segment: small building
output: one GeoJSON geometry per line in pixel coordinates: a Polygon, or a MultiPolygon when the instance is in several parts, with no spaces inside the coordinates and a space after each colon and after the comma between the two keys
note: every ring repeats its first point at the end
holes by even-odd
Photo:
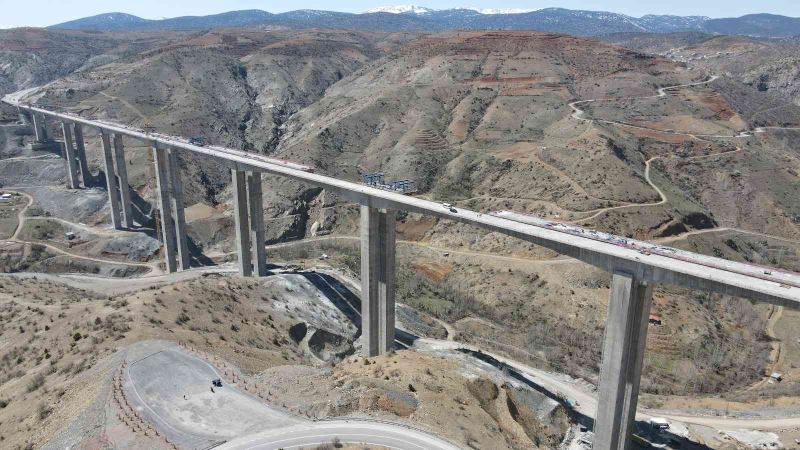
{"type": "Polygon", "coordinates": [[[10,193],[4,193],[0,194],[0,202],[6,202],[10,200],[11,200],[12,196],[10,193]]]}
{"type": "Polygon", "coordinates": [[[653,325],[658,325],[658,326],[662,325],[662,320],[661,316],[654,314],[650,314],[649,317],[649,323],[653,325]]]}
{"type": "Polygon", "coordinates": [[[70,231],[65,233],[65,238],[70,241],[75,239],[76,238],[76,234],[73,232],[70,231]]]}
{"type": "Polygon", "coordinates": [[[775,381],[779,382],[783,380],[783,376],[781,373],[777,372],[773,372],[770,376],[771,379],[775,381]]]}

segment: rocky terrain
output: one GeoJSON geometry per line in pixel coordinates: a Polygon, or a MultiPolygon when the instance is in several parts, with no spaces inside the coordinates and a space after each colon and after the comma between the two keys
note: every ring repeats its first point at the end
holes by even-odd
{"type": "Polygon", "coordinates": [[[118,448],[168,448],[162,437],[124,423],[111,392],[112,379],[123,361],[134,363],[143,346],[155,339],[180,343],[194,354],[215,363],[227,381],[266,398],[289,413],[326,417],[374,415],[397,421],[407,421],[442,433],[463,445],[486,447],[502,441],[507,448],[554,445],[562,441],[572,422],[561,406],[538,392],[510,381],[498,371],[471,368],[466,362],[450,361],[438,356],[405,352],[370,360],[352,357],[355,326],[311,283],[313,273],[277,275],[258,282],[215,275],[113,296],[104,295],[101,284],[88,291],[34,278],[3,277],[0,281],[0,310],[4,324],[0,331],[7,348],[0,362],[0,438],[6,448],[89,446],[101,441],[118,448]],[[320,352],[322,347],[332,348],[337,342],[350,348],[338,354],[320,352]],[[460,409],[459,427],[453,427],[449,411],[460,409]],[[299,324],[310,337],[298,334],[299,324]]]}
{"type": "MultiPolygon", "coordinates": [[[[511,209],[578,223],[638,238],[659,239],[721,226],[796,238],[797,202],[788,192],[797,179],[790,171],[769,172],[764,168],[796,163],[796,156],[776,145],[774,135],[734,138],[751,126],[736,106],[748,103],[757,90],[734,91],[722,82],[673,90],[665,98],[655,95],[657,88],[701,82],[708,77],[674,62],[591,41],[552,34],[461,32],[412,39],[410,35],[372,35],[350,32],[257,32],[209,31],[136,57],[74,74],[53,83],[34,97],[39,102],[81,113],[184,136],[203,136],[210,142],[263,153],[310,165],[320,172],[357,181],[363,172],[384,171],[388,179],[413,178],[423,196],[483,210],[511,209]],[[596,98],[609,100],[581,105],[583,118],[603,118],[603,122],[576,121],[570,101],[596,98]],[[615,97],[651,97],[616,101],[615,97]]],[[[490,268],[479,264],[474,270],[448,262],[443,268],[413,257],[405,301],[451,322],[471,317],[507,326],[478,333],[484,340],[502,332],[516,336],[514,345],[524,349],[540,338],[509,330],[535,328],[544,336],[556,332],[575,337],[583,358],[562,358],[565,342],[546,351],[550,363],[590,378],[595,377],[602,317],[576,324],[569,317],[581,317],[586,307],[605,309],[604,274],[563,278],[563,272],[529,268],[508,275],[506,283],[520,289],[512,298],[499,288],[490,268]],[[452,305],[470,300],[469,309],[457,311],[452,305]],[[573,296],[566,307],[562,296],[573,296]]],[[[269,243],[330,234],[351,236],[356,230],[356,209],[326,193],[267,178],[264,185],[269,243]]],[[[183,162],[192,242],[209,255],[224,255],[231,247],[227,170],[187,158],[183,162]]],[[[433,246],[538,258],[551,258],[551,253],[497,236],[409,215],[402,217],[399,231],[404,239],[433,246]]],[[[698,336],[715,336],[724,342],[745,314],[757,318],[759,311],[737,303],[714,312],[730,318],[729,326],[712,330],[697,311],[704,306],[697,296],[665,291],[664,305],[674,305],[678,323],[696,317],[699,328],[679,328],[670,341],[696,342],[698,336]]],[[[759,378],[764,361],[759,355],[759,319],[747,319],[753,328],[742,337],[754,347],[753,353],[737,362],[742,379],[723,375],[711,384],[687,385],[702,392],[759,378]]],[[[145,203],[152,205],[154,186],[146,148],[129,147],[135,188],[145,203]]],[[[654,377],[672,380],[656,389],[667,392],[685,388],[688,371],[671,366],[654,366],[654,377]]],[[[99,161],[96,139],[90,139],[90,161],[99,161]]],[[[693,371],[698,380],[709,378],[710,365],[693,371]]],[[[734,250],[729,258],[754,258],[734,250]]]]}
{"type": "MultiPolygon", "coordinates": [[[[595,41],[560,35],[530,32],[451,32],[432,35],[324,31],[211,30],[190,34],[169,34],[169,40],[98,66],[77,68],[27,98],[53,108],[274,156],[311,166],[318,172],[356,181],[367,172],[384,171],[387,179],[414,178],[419,196],[483,211],[515,210],[736,260],[799,270],[800,168],[793,129],[761,129],[800,126],[800,108],[731,75],[714,78],[702,67],[595,41]]],[[[59,391],[22,388],[48,360],[25,333],[49,339],[48,329],[70,331],[74,364],[96,364],[132,343],[153,338],[185,342],[234,364],[271,391],[285,393],[301,372],[317,382],[304,386],[297,397],[278,399],[316,417],[365,412],[403,417],[439,431],[443,420],[430,411],[460,409],[459,428],[446,436],[484,449],[489,442],[505,442],[508,448],[547,447],[564,437],[564,412],[555,407],[544,426],[518,407],[529,400],[496,376],[473,372],[465,384],[460,363],[415,355],[396,355],[367,363],[350,358],[357,330],[314,312],[316,302],[280,299],[285,291],[313,301],[317,294],[307,283],[289,283],[282,277],[240,282],[213,277],[124,295],[110,289],[67,305],[86,314],[61,317],[57,327],[16,303],[36,301],[36,281],[13,282],[6,300],[9,317],[25,316],[24,332],[7,327],[15,348],[29,345],[12,381],[0,384],[0,398],[12,398],[0,429],[21,447],[38,419],[30,405],[52,402],[59,391]],[[105,336],[102,325],[114,313],[131,329],[105,336]],[[428,380],[424,365],[442,369],[443,380],[428,380]],[[264,324],[261,318],[279,313],[283,321],[264,324]],[[96,329],[85,318],[99,317],[96,329]]],[[[596,384],[609,284],[608,275],[529,244],[404,212],[398,220],[398,316],[409,333],[436,339],[453,339],[506,355],[531,366],[569,374],[596,384]]],[[[63,167],[53,155],[25,149],[31,134],[5,109],[0,134],[0,183],[15,199],[0,205],[0,264],[4,272],[95,273],[141,284],[162,274],[161,254],[152,220],[155,184],[150,150],[140,143],[125,141],[139,230],[109,231],[103,184],[76,193],[63,188],[63,167]]],[[[740,299],[658,287],[653,312],[664,319],[650,330],[643,385],[649,407],[691,409],[723,397],[746,414],[752,402],[789,401],[797,395],[800,358],[792,341],[798,317],[740,299]],[[786,371],[788,380],[779,386],[765,385],[764,374],[774,370],[786,371]]],[[[265,176],[264,186],[270,261],[308,268],[325,255],[331,267],[350,270],[337,278],[352,287],[358,270],[357,207],[330,194],[265,176]]],[[[228,170],[181,154],[190,238],[196,265],[220,264],[231,257],[233,237],[228,170]]],[[[101,181],[99,139],[87,129],[89,165],[101,181]]],[[[65,280],[109,288],[117,282],[72,275],[65,280]]],[[[37,444],[67,423],[61,419],[42,429],[37,444]]],[[[78,295],[72,290],[53,294],[65,301],[78,295]]],[[[32,80],[14,81],[15,88],[31,88],[32,80]]],[[[26,48],[15,51],[23,56],[44,51],[26,48]]],[[[70,384],[66,371],[54,384],[70,384]]],[[[61,338],[50,354],[71,341],[61,338]]]]}
{"type": "Polygon", "coordinates": [[[86,70],[112,62],[170,42],[177,33],[150,33],[146,34],[128,33],[101,33],[89,31],[55,30],[28,28],[21,28],[12,30],[0,30],[0,93],[5,94],[29,87],[39,86],[77,71],[86,70]]]}
{"type": "Polygon", "coordinates": [[[663,55],[711,73],[722,74],[747,85],[761,92],[773,94],[780,100],[790,99],[794,104],[800,104],[800,91],[798,91],[798,60],[800,60],[800,43],[797,38],[789,37],[782,39],[762,39],[738,36],[718,36],[700,33],[655,34],[641,33],[610,35],[602,39],[630,48],[649,53],[663,55]]]}

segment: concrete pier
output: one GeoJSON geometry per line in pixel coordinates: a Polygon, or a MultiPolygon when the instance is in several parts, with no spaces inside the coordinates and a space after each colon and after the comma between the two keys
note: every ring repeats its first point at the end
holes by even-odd
{"type": "Polygon", "coordinates": [[[121,209],[123,216],[123,221],[126,228],[133,228],[134,225],[132,213],[132,207],[130,193],[130,187],[128,182],[127,169],[124,153],[123,134],[115,133],[113,137],[114,159],[114,164],[118,181],[118,186],[120,194],[121,209]]]}
{"type": "Polygon", "coordinates": [[[35,138],[35,143],[44,143],[49,142],[49,136],[48,136],[45,124],[45,118],[35,113],[31,113],[31,119],[32,119],[35,138]]]}
{"type": "Polygon", "coordinates": [[[114,162],[111,140],[109,134],[101,131],[101,138],[103,153],[104,170],[105,174],[111,212],[112,223],[115,229],[122,229],[122,225],[120,211],[120,199],[114,162]]]}
{"type": "Polygon", "coordinates": [[[605,450],[628,450],[631,446],[631,435],[635,429],[634,422],[638,399],[639,387],[647,334],[648,320],[652,299],[652,285],[637,279],[633,276],[623,272],[615,272],[612,277],[610,299],[603,346],[603,357],[600,376],[598,407],[595,418],[593,448],[605,450]]]}
{"type": "MultiPolygon", "coordinates": [[[[505,211],[489,213],[454,207],[425,199],[316,173],[308,167],[235,149],[196,145],[184,139],[149,133],[106,121],[102,122],[22,104],[5,96],[4,101],[34,114],[45,115],[52,120],[80,123],[114,133],[112,157],[119,177],[120,207],[126,222],[132,225],[130,195],[121,138],[125,136],[149,143],[156,142],[164,148],[174,147],[200,157],[233,167],[234,193],[240,272],[247,275],[252,273],[252,233],[260,227],[251,228],[251,208],[248,191],[246,171],[257,171],[299,182],[333,193],[348,201],[367,206],[361,206],[362,302],[362,335],[365,355],[375,355],[392,348],[394,327],[394,209],[473,226],[541,246],[613,274],[607,324],[605,333],[595,428],[594,449],[623,450],[628,449],[636,410],[652,291],[655,283],[740,297],[790,308],[800,308],[800,276],[794,273],[710,257],[681,250],[666,250],[622,237],[597,237],[589,230],[559,226],[536,217],[505,211]]],[[[37,138],[47,139],[42,120],[36,116],[37,138]]]]}
{"type": "Polygon", "coordinates": [[[84,187],[90,187],[92,178],[88,165],[86,154],[84,137],[83,132],[82,125],[78,123],[73,123],[73,135],[75,143],[75,151],[82,182],[84,187]]]}
{"type": "Polygon", "coordinates": [[[363,356],[373,356],[385,353],[394,348],[395,311],[395,212],[391,210],[379,209],[361,205],[361,237],[361,309],[363,356]]]}
{"type": "Polygon", "coordinates": [[[62,129],[64,140],[64,157],[66,161],[67,169],[67,187],[73,189],[79,189],[80,187],[78,162],[76,158],[72,132],[71,124],[67,122],[62,122],[62,129]]]}
{"type": "Polygon", "coordinates": [[[265,241],[265,233],[263,213],[262,177],[260,172],[250,171],[247,174],[247,181],[249,216],[251,243],[253,247],[253,266],[255,270],[255,275],[261,277],[267,275],[265,241]]]}
{"type": "Polygon", "coordinates": [[[174,215],[173,222],[174,220],[176,238],[178,265],[180,270],[187,270],[190,266],[190,256],[188,246],[188,240],[186,226],[182,185],[180,175],[180,169],[178,163],[177,154],[178,150],[170,147],[167,151],[167,166],[169,178],[172,211],[174,215]]]}
{"type": "Polygon", "coordinates": [[[170,176],[168,166],[168,159],[167,150],[154,145],[152,147],[153,157],[155,164],[158,203],[160,212],[161,234],[165,251],[164,255],[166,270],[170,273],[176,272],[177,268],[177,245],[172,210],[172,203],[170,197],[170,176]]]}
{"type": "Polygon", "coordinates": [[[242,276],[248,277],[252,275],[252,259],[250,233],[248,200],[246,176],[245,172],[240,170],[232,169],[232,184],[234,200],[234,211],[239,274],[242,276]]]}
{"type": "Polygon", "coordinates": [[[25,112],[19,108],[17,108],[18,119],[21,125],[26,126],[32,126],[29,116],[27,112],[25,112]]]}

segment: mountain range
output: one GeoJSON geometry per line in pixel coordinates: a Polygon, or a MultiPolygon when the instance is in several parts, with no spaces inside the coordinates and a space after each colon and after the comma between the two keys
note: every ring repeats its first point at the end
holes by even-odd
{"type": "Polygon", "coordinates": [[[244,10],[204,16],[187,16],[156,20],[145,19],[125,13],[107,13],[54,25],[50,28],[107,31],[183,30],[235,27],[277,27],[293,29],[314,28],[344,28],[357,30],[431,32],[458,29],[470,29],[533,30],[585,36],[596,36],[625,32],[640,32],[663,33],[683,31],[697,31],[714,34],[766,37],[788,37],[800,35],[800,19],[772,14],[754,14],[733,18],[714,19],[701,16],[649,15],[637,18],[619,13],[551,8],[532,11],[506,10],[480,10],[463,8],[438,10],[409,5],[404,6],[376,8],[360,14],[317,10],[298,10],[275,14],[260,10],[244,10]]]}

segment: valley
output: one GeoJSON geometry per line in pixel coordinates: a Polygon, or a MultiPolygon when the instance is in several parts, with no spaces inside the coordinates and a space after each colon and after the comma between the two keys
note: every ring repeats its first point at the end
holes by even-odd
{"type": "MultiPolygon", "coordinates": [[[[151,148],[128,139],[125,148],[136,226],[126,230],[111,229],[99,135],[86,129],[86,151],[94,185],[77,191],[64,188],[66,170],[57,152],[33,150],[31,130],[5,105],[0,132],[0,190],[13,200],[0,204],[0,293],[3,322],[0,436],[9,448],[111,445],[121,448],[199,448],[222,440],[237,449],[237,436],[278,426],[234,424],[197,404],[250,405],[260,418],[274,413],[297,425],[299,436],[345,421],[354,435],[369,435],[370,419],[392,422],[384,426],[445,448],[577,448],[594,416],[611,277],[608,273],[529,242],[416,213],[397,213],[398,350],[383,356],[360,358],[359,205],[335,193],[268,175],[263,180],[266,251],[271,275],[253,279],[237,277],[230,168],[185,152],[179,156],[193,269],[168,275],[156,213],[158,202],[151,148]],[[133,363],[148,355],[168,355],[175,367],[213,366],[228,399],[199,388],[207,374],[165,393],[174,409],[149,398],[130,408],[133,363]]],[[[151,31],[130,34],[22,30],[45,43],[9,33],[0,36],[2,62],[26,56],[30,77],[1,78],[0,94],[29,89],[20,101],[85,117],[186,137],[309,166],[317,173],[357,182],[364,173],[384,172],[387,179],[415,179],[418,197],[483,212],[509,210],[732,260],[770,266],[790,272],[800,271],[800,158],[795,149],[800,107],[752,85],[745,74],[652,47],[616,45],[559,34],[523,31],[447,31],[439,33],[364,31],[215,29],[195,32],[151,31]],[[77,36],[98,54],[66,66],[37,66],[36,58],[77,36]]],[[[654,443],[692,448],[754,448],[755,441],[791,443],[800,436],[796,403],[800,375],[798,313],[730,296],[661,285],[654,289],[652,313],[660,318],[647,337],[639,421],[642,435],[651,416],[670,419],[670,435],[647,435],[654,443]],[[773,371],[785,375],[780,384],[769,381],[773,371]]],[[[156,367],[147,370],[148,385],[170,382],[156,367]]]]}

